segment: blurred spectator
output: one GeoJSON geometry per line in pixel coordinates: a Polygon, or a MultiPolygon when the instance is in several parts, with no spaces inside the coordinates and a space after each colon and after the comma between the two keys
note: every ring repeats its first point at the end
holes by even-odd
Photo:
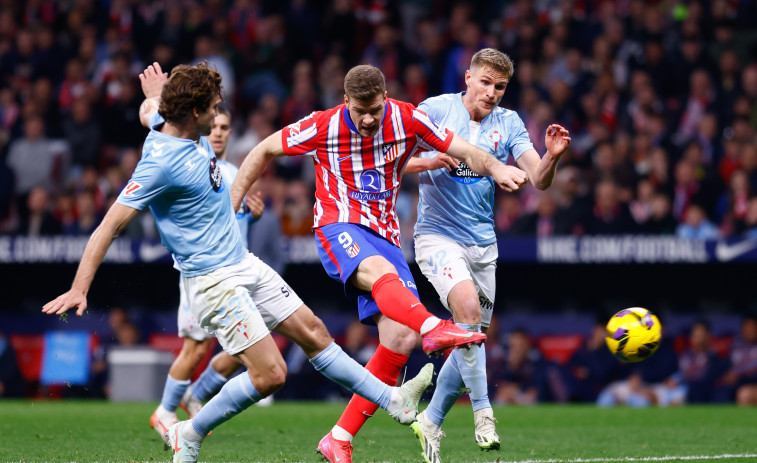
{"type": "Polygon", "coordinates": [[[311,229],[314,223],[313,212],[313,202],[309,187],[302,181],[296,180],[288,183],[286,187],[286,196],[282,211],[281,221],[282,233],[287,236],[291,237],[300,236],[310,236],[312,233],[311,229]]]}
{"type": "Polygon", "coordinates": [[[13,172],[15,177],[15,192],[19,216],[24,217],[27,212],[27,197],[32,188],[36,186],[52,187],[53,191],[61,179],[63,173],[64,157],[67,153],[67,147],[64,143],[46,138],[44,122],[39,116],[32,116],[24,121],[24,138],[16,140],[11,144],[6,162],[13,172]]]}
{"type": "Polygon", "coordinates": [[[75,201],[76,221],[64,227],[64,234],[78,236],[90,236],[100,222],[101,218],[96,212],[95,203],[95,194],[90,190],[82,190],[76,194],[75,201]]]}
{"type": "Polygon", "coordinates": [[[681,405],[685,403],[686,395],[686,388],[680,382],[680,375],[678,371],[678,361],[671,340],[663,338],[656,353],[638,364],[630,364],[630,374],[626,379],[613,382],[607,385],[600,393],[596,402],[598,406],[605,407],[621,405],[636,407],[681,405]]]}
{"type": "Polygon", "coordinates": [[[524,330],[515,330],[509,335],[507,343],[506,354],[503,364],[497,365],[496,369],[490,369],[492,376],[489,381],[494,384],[492,389],[496,390],[494,400],[497,404],[522,405],[531,405],[539,402],[555,400],[562,396],[561,391],[564,387],[557,374],[557,367],[544,360],[538,350],[532,347],[529,335],[524,330]]]}
{"type": "Polygon", "coordinates": [[[720,380],[721,389],[718,393],[719,398],[731,401],[735,400],[738,405],[757,405],[757,316],[745,316],[742,322],[740,336],[734,341],[729,358],[729,366],[726,372],[720,380]]]}
{"type": "Polygon", "coordinates": [[[695,174],[696,170],[696,166],[692,161],[682,160],[675,165],[674,180],[675,181],[672,211],[674,217],[679,220],[683,220],[688,206],[695,194],[699,193],[700,186],[695,174]]]}
{"type": "Polygon", "coordinates": [[[607,331],[603,323],[596,323],[591,333],[584,343],[571,357],[566,366],[569,377],[568,382],[571,392],[571,398],[581,401],[594,402],[602,388],[609,383],[617,372],[618,361],[610,352],[606,345],[605,339],[607,335],[607,331]]]}
{"type": "Polygon", "coordinates": [[[567,216],[567,211],[558,209],[553,192],[549,191],[540,193],[539,200],[536,211],[522,215],[512,225],[510,229],[510,233],[516,235],[529,235],[541,237],[570,234],[571,230],[571,225],[567,216]]]}
{"type": "Polygon", "coordinates": [[[510,233],[513,226],[521,215],[521,205],[518,196],[511,194],[505,194],[502,192],[495,192],[495,205],[494,214],[495,228],[497,232],[506,233],[510,233]]]}
{"type": "Polygon", "coordinates": [[[748,202],[747,209],[747,213],[744,218],[743,222],[741,226],[744,236],[751,239],[757,239],[757,197],[752,197],[748,202]]]}
{"type": "Polygon", "coordinates": [[[742,221],[747,213],[747,206],[751,191],[748,175],[744,169],[738,169],[732,173],[727,190],[720,195],[717,202],[715,213],[716,218],[730,231],[734,229],[737,223],[742,221]]]}
{"type": "Polygon", "coordinates": [[[676,229],[676,236],[683,239],[709,240],[716,239],[720,236],[717,228],[713,223],[709,221],[703,208],[699,204],[691,203],[687,206],[684,216],[684,222],[678,225],[676,229]]]}
{"type": "Polygon", "coordinates": [[[72,102],[70,114],[63,121],[63,130],[71,151],[71,157],[72,167],[80,169],[85,166],[97,166],[98,162],[97,156],[100,148],[100,135],[101,131],[99,122],[93,116],[89,101],[84,98],[77,98],[72,102]]]}
{"type": "Polygon", "coordinates": [[[672,214],[671,201],[667,195],[661,192],[653,193],[650,204],[651,208],[651,214],[647,221],[641,224],[640,230],[642,233],[660,235],[672,235],[676,233],[678,223],[672,214]]]}
{"type": "Polygon", "coordinates": [[[196,39],[194,47],[194,53],[195,59],[191,64],[192,66],[204,61],[216,69],[222,77],[222,91],[224,100],[228,106],[232,106],[234,94],[236,87],[234,69],[226,58],[220,52],[220,47],[216,39],[207,35],[203,35],[196,39]]]}
{"type": "Polygon", "coordinates": [[[376,27],[371,41],[367,46],[364,52],[361,60],[361,64],[371,64],[381,69],[385,76],[387,82],[398,82],[402,79],[404,71],[410,62],[409,55],[402,44],[397,30],[391,24],[383,23],[376,27]]]}
{"type": "Polygon", "coordinates": [[[711,346],[711,334],[709,324],[705,321],[698,321],[692,325],[688,340],[688,348],[679,355],[679,370],[681,374],[681,380],[687,389],[687,403],[702,403],[711,402],[714,398],[715,382],[722,370],[722,363],[711,346]]]}
{"type": "Polygon", "coordinates": [[[85,75],[86,69],[86,64],[76,57],[67,62],[65,70],[65,78],[61,85],[58,97],[58,105],[62,113],[67,113],[76,99],[83,98],[90,101],[96,101],[97,90],[87,79],[85,75]]]}
{"type": "Polygon", "coordinates": [[[284,102],[282,107],[281,116],[282,123],[286,125],[296,122],[310,114],[317,109],[317,98],[315,89],[312,80],[312,66],[309,61],[301,60],[295,66],[294,73],[294,78],[291,95],[284,102]]]}
{"type": "Polygon", "coordinates": [[[24,380],[21,374],[17,360],[16,354],[7,337],[0,330],[0,398],[9,397],[21,397],[24,392],[24,380]]]}
{"type": "Polygon", "coordinates": [[[627,205],[620,201],[620,191],[614,182],[610,180],[602,180],[597,185],[595,189],[595,202],[592,215],[587,224],[586,233],[592,235],[615,234],[623,234],[635,231],[635,224],[632,218],[627,205]]]}
{"type": "MultiPolygon", "coordinates": [[[[471,21],[464,21],[457,29],[451,24],[452,33],[456,36],[457,45],[450,50],[447,55],[445,68],[442,85],[442,93],[456,93],[460,88],[465,87],[464,80],[464,75],[470,64],[472,56],[482,47],[481,38],[481,31],[478,25],[471,21]]],[[[457,4],[455,7],[456,11],[460,11],[470,8],[470,5],[464,4],[457,4]]],[[[465,15],[470,14],[461,12],[460,15],[465,15]]]]}
{"type": "Polygon", "coordinates": [[[45,188],[41,186],[37,186],[32,189],[28,196],[28,214],[21,219],[16,233],[19,235],[32,237],[44,235],[55,235],[61,233],[62,227],[52,214],[49,207],[49,195],[45,188]]]}

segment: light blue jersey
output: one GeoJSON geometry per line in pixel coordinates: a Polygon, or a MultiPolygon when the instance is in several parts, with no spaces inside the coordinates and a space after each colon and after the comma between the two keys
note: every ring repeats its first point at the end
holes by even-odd
{"type": "MultiPolygon", "coordinates": [[[[493,206],[496,184],[491,177],[482,177],[474,173],[462,162],[459,167],[451,172],[444,169],[421,172],[419,176],[420,201],[418,207],[418,218],[415,228],[415,234],[436,234],[448,237],[462,244],[484,246],[496,242],[493,217],[493,206]]],[[[441,126],[450,130],[462,138],[492,154],[505,164],[511,154],[516,161],[524,152],[534,148],[524,124],[516,112],[498,107],[480,123],[472,121],[462,101],[463,93],[446,94],[430,98],[421,103],[417,108],[427,113],[441,126]]],[[[435,157],[438,153],[433,151],[420,154],[425,158],[435,157]]]]}
{"type": "Polygon", "coordinates": [[[139,210],[149,206],[154,216],[163,244],[172,254],[175,267],[186,277],[193,277],[209,273],[216,269],[240,262],[246,253],[231,207],[231,200],[212,149],[205,136],[198,141],[178,138],[158,132],[165,120],[156,113],[150,120],[151,129],[143,146],[142,157],[129,182],[117,199],[117,203],[139,210]]]}
{"type": "MultiPolygon", "coordinates": [[[[244,203],[236,213],[236,218],[243,244],[245,244],[247,239],[249,229],[249,225],[252,219],[252,215],[250,211],[245,211],[244,203]]],[[[225,184],[230,186],[232,185],[239,170],[235,165],[225,160],[219,159],[218,162],[223,178],[225,184]]]]}

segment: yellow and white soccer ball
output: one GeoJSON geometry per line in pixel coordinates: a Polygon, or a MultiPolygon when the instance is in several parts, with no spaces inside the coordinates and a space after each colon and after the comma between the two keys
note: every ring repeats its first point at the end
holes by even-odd
{"type": "Polygon", "coordinates": [[[611,353],[622,361],[629,362],[639,362],[649,357],[658,349],[662,333],[662,329],[659,319],[647,309],[638,307],[632,307],[618,312],[607,323],[607,332],[606,343],[611,353]]]}

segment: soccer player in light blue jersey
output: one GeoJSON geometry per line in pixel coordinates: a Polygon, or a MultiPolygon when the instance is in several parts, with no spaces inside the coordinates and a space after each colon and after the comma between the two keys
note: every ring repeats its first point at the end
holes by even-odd
{"type": "MultiPolygon", "coordinates": [[[[190,384],[190,378],[197,366],[209,350],[213,336],[201,327],[189,306],[182,279],[179,280],[180,300],[178,315],[178,335],[184,339],[182,349],[169,370],[160,404],[150,418],[150,426],[163,436],[170,426],[179,421],[176,412],[177,406],[185,410],[190,418],[194,417],[202,407],[202,402],[220,389],[236,371],[240,366],[239,362],[233,357],[224,352],[217,354],[195,383],[190,384]]],[[[231,133],[231,115],[225,107],[219,106],[208,139],[215,155],[225,184],[231,186],[238,170],[234,165],[226,161],[226,149],[231,133]]],[[[246,238],[250,222],[261,216],[264,209],[264,204],[259,194],[245,197],[246,208],[241,208],[235,215],[243,242],[246,238]]],[[[272,395],[263,400],[269,400],[272,395]]]]}
{"type": "Polygon", "coordinates": [[[82,316],[87,306],[86,297],[95,273],[112,242],[142,208],[149,206],[155,218],[162,242],[172,254],[175,266],[180,272],[189,306],[202,328],[215,334],[225,351],[237,357],[248,370],[226,383],[217,395],[206,404],[194,418],[173,424],[162,438],[174,450],[173,462],[196,462],[204,438],[210,431],[281,387],[286,377],[286,365],[268,330],[273,330],[298,343],[317,370],[329,378],[379,405],[400,423],[409,424],[416,417],[418,400],[431,381],[434,366],[427,364],[419,375],[398,388],[387,386],[348,356],[334,343],[325,326],[275,271],[244,249],[228,190],[205,134],[209,133],[221,101],[221,79],[218,72],[204,64],[174,67],[169,79],[155,62],[139,75],[146,98],[140,109],[140,122],[151,129],[144,143],[142,157],[131,179],[88,241],[70,290],[44,305],[42,311],[48,314],[62,314],[75,307],[77,316],[82,316]]]}
{"type": "MultiPolygon", "coordinates": [[[[419,172],[420,198],[415,234],[416,260],[421,270],[436,289],[444,306],[452,312],[455,322],[463,328],[472,331],[486,330],[491,320],[495,296],[495,272],[498,253],[494,229],[493,210],[495,184],[491,178],[478,175],[465,165],[450,159],[451,168],[423,171],[427,159],[415,159],[406,172],[419,172]]],[[[543,190],[550,186],[558,161],[570,144],[569,131],[556,124],[548,126],[545,137],[546,153],[542,157],[535,151],[523,122],[515,112],[498,106],[513,72],[513,64],[509,57],[497,50],[486,48],[475,53],[465,76],[467,91],[429,98],[418,106],[442,126],[492,154],[504,164],[512,156],[534,186],[543,190]]],[[[488,395],[485,361],[485,347],[481,345],[452,351],[439,373],[436,388],[429,406],[412,426],[421,443],[426,461],[440,463],[441,423],[463,390],[469,390],[474,415],[476,444],[483,449],[498,449],[500,444],[488,395]]],[[[435,152],[421,154],[425,158],[434,157],[435,152]]]]}

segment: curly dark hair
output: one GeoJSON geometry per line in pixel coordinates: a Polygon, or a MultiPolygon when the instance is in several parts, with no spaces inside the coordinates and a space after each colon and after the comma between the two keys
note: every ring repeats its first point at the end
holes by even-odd
{"type": "Polygon", "coordinates": [[[221,77],[216,69],[210,67],[204,62],[195,66],[179,65],[173,68],[167,82],[162,90],[160,105],[158,111],[166,121],[176,123],[183,121],[192,114],[193,108],[204,112],[211,105],[216,97],[221,94],[221,77]]]}

